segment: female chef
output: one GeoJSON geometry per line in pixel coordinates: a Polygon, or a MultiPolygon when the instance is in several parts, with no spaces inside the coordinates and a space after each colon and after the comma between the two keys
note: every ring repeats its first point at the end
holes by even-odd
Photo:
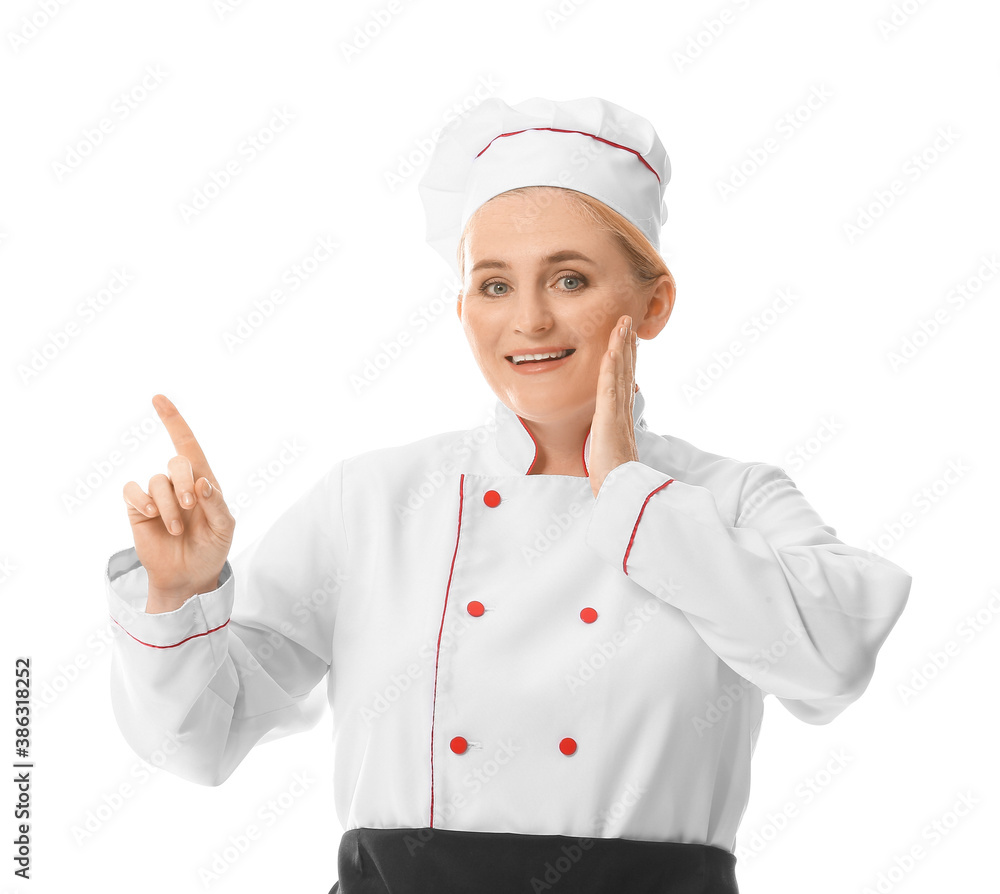
{"type": "Polygon", "coordinates": [[[334,892],[736,892],[734,843],[749,792],[750,764],[768,692],[806,723],[827,723],[866,690],[881,645],[905,606],[912,578],[893,562],[840,542],[779,466],[710,454],[679,438],[648,431],[635,378],[637,337],[652,339],[664,328],[674,303],[674,282],[657,251],[670,163],[650,122],[608,101],[589,98],[565,102],[488,100],[448,127],[420,184],[431,243],[462,278],[457,312],[477,363],[498,400],[490,423],[338,460],[260,537],[229,562],[234,520],[192,431],[165,396],[153,400],[177,451],[163,474],[123,487],[135,545],[111,556],[105,579],[114,631],[112,702],[123,736],[141,757],[159,751],[172,773],[205,786],[224,783],[255,744],[314,724],[306,698],[324,677],[334,720],[334,799],[342,834],[334,892]]]}

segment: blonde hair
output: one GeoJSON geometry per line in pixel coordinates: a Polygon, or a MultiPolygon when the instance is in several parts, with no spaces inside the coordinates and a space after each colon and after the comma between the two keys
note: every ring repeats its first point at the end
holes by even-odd
{"type": "MultiPolygon", "coordinates": [[[[532,190],[558,188],[569,194],[575,205],[597,228],[611,233],[627,261],[633,276],[640,287],[648,286],[663,275],[668,276],[672,287],[676,287],[673,277],[662,258],[643,233],[631,222],[609,206],[587,194],[564,187],[527,186],[512,189],[493,197],[512,195],[532,196],[532,190]]],[[[457,254],[459,271],[464,272],[465,241],[470,227],[478,214],[478,208],[468,222],[459,242],[457,254]]]]}

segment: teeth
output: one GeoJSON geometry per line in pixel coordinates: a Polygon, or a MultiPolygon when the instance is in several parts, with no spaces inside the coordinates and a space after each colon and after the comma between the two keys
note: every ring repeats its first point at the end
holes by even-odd
{"type": "Polygon", "coordinates": [[[512,359],[515,364],[531,361],[534,361],[551,358],[561,358],[570,353],[569,349],[557,352],[552,352],[541,354],[531,354],[513,355],[512,359]]]}

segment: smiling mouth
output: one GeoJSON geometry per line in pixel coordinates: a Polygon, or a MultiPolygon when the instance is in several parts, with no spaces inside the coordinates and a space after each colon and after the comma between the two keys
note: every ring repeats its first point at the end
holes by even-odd
{"type": "MultiPolygon", "coordinates": [[[[539,360],[527,359],[518,361],[514,361],[514,355],[507,355],[506,359],[514,365],[521,365],[525,363],[547,362],[551,360],[557,360],[568,356],[575,352],[575,349],[567,349],[555,357],[549,357],[539,360]]],[[[523,355],[515,355],[518,356],[525,356],[523,355]]]]}

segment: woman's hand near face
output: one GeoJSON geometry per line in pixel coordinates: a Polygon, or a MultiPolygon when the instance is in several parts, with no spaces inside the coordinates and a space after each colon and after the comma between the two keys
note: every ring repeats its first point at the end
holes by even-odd
{"type": "Polygon", "coordinates": [[[636,337],[631,317],[626,315],[621,318],[609,336],[608,349],[603,358],[598,377],[596,406],[592,424],[588,473],[595,499],[606,476],[619,465],[639,459],[634,434],[633,403],[636,389],[635,376],[636,337]]]}
{"type": "Polygon", "coordinates": [[[193,594],[214,591],[232,543],[235,521],[226,504],[218,484],[193,433],[174,405],[163,395],[154,395],[153,404],[170,436],[177,454],[167,462],[168,474],[158,474],[149,479],[148,494],[134,481],[127,482],[123,490],[137,556],[147,572],[149,584],[146,613],[170,612],[180,607],[193,594]]]}

